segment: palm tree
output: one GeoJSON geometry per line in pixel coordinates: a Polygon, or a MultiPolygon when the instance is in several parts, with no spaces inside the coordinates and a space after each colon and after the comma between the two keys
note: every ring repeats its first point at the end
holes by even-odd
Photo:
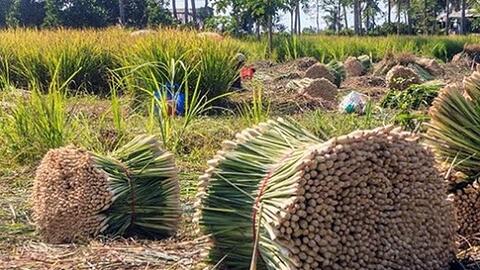
{"type": "Polygon", "coordinates": [[[466,0],[461,0],[461,13],[460,30],[460,34],[462,34],[462,35],[466,33],[466,0]]]}
{"type": "Polygon", "coordinates": [[[189,0],[185,0],[184,4],[185,6],[184,18],[185,24],[187,24],[189,20],[188,18],[189,16],[189,0]]]}
{"type": "Polygon", "coordinates": [[[120,25],[124,26],[126,22],[125,15],[125,5],[124,0],[119,0],[119,7],[120,25]]]}
{"type": "Polygon", "coordinates": [[[348,30],[349,26],[348,21],[347,6],[351,5],[351,0],[344,0],[340,1],[342,2],[343,9],[343,13],[345,28],[346,29],[348,30]]]}
{"type": "Polygon", "coordinates": [[[391,3],[392,5],[391,0],[387,0],[387,21],[389,25],[391,22],[391,12],[392,8],[391,3]]]}
{"type": "Polygon", "coordinates": [[[446,4],[445,8],[446,12],[446,22],[445,29],[446,27],[445,31],[446,35],[449,35],[450,27],[450,0],[446,0],[446,4]]]}
{"type": "Polygon", "coordinates": [[[196,29],[197,26],[197,15],[196,11],[195,0],[191,0],[192,12],[192,16],[193,24],[196,29]]]}
{"type": "Polygon", "coordinates": [[[401,0],[397,0],[397,35],[400,35],[401,21],[401,0]]]}
{"type": "Polygon", "coordinates": [[[361,11],[359,10],[361,9],[359,0],[354,0],[354,4],[353,2],[354,8],[354,30],[357,35],[360,34],[361,23],[360,16],[361,11]]]}
{"type": "Polygon", "coordinates": [[[411,2],[410,0],[406,0],[406,21],[408,29],[408,31],[407,29],[408,34],[412,34],[411,13],[411,2]]]}
{"type": "Polygon", "coordinates": [[[300,1],[297,1],[296,6],[296,24],[297,34],[301,35],[301,16],[300,5],[300,1]]]}
{"type": "Polygon", "coordinates": [[[375,20],[375,16],[376,18],[377,14],[382,13],[382,11],[377,0],[366,0],[365,5],[364,11],[365,23],[367,31],[368,31],[375,27],[376,23],[375,20]]]}
{"type": "Polygon", "coordinates": [[[174,19],[178,20],[177,11],[176,4],[176,0],[172,0],[172,7],[173,15],[174,19]]]}

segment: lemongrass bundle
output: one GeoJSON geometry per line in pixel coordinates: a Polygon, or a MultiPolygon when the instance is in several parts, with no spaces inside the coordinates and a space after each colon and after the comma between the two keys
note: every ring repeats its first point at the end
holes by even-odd
{"type": "Polygon", "coordinates": [[[33,205],[33,216],[39,233],[45,241],[52,243],[64,243],[101,234],[120,236],[164,237],[174,233],[180,216],[179,201],[179,187],[173,154],[161,149],[159,142],[152,136],[139,136],[127,144],[108,156],[94,154],[73,146],[69,146],[49,151],[43,159],[37,171],[33,189],[32,201],[33,205]]]}
{"type": "Polygon", "coordinates": [[[323,142],[295,124],[280,119],[261,124],[238,134],[235,141],[226,141],[221,151],[208,163],[210,167],[200,179],[197,217],[202,229],[212,237],[213,245],[209,255],[212,261],[222,263],[228,269],[283,269],[447,269],[455,254],[453,209],[446,197],[446,188],[441,176],[435,167],[433,155],[416,141],[417,137],[387,128],[357,132],[323,142]]]}
{"type": "Polygon", "coordinates": [[[480,214],[478,210],[480,203],[480,190],[476,181],[480,173],[480,69],[464,80],[464,85],[452,85],[443,89],[435,100],[429,112],[431,120],[428,126],[427,139],[440,161],[453,165],[453,169],[463,173],[466,177],[456,178],[449,178],[450,185],[459,224],[458,233],[472,243],[478,243],[477,236],[480,231],[480,214]]]}

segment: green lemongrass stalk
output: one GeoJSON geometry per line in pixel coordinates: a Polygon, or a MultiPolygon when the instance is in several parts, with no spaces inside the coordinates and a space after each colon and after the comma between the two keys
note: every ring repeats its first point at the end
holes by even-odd
{"type": "Polygon", "coordinates": [[[210,167],[200,179],[199,198],[202,209],[197,214],[200,224],[207,234],[212,235],[215,246],[210,253],[211,261],[222,261],[230,269],[247,269],[252,267],[251,263],[254,246],[254,234],[259,233],[258,248],[262,260],[258,260],[257,269],[288,269],[294,263],[283,251],[285,245],[271,236],[275,234],[275,224],[278,220],[279,214],[293,199],[296,195],[298,183],[300,176],[299,169],[311,152],[307,149],[309,145],[321,143],[322,139],[318,138],[291,122],[280,119],[259,124],[256,128],[246,130],[238,134],[235,141],[226,141],[223,148],[209,163],[210,167]],[[260,227],[260,232],[256,232],[255,226],[260,227]],[[210,196],[204,196],[207,188],[210,196]],[[258,210],[262,204],[262,211],[258,210]]]}
{"type": "Polygon", "coordinates": [[[66,88],[68,84],[77,73],[72,74],[65,83],[58,80],[60,65],[53,74],[52,80],[48,86],[48,92],[44,94],[37,81],[33,80],[29,82],[31,92],[17,99],[10,110],[2,113],[4,119],[0,123],[0,132],[4,136],[8,150],[19,162],[25,162],[43,156],[49,149],[61,147],[68,143],[69,139],[73,137],[73,133],[74,119],[67,113],[66,106],[66,88]]]}
{"type": "Polygon", "coordinates": [[[107,174],[110,188],[113,195],[113,201],[102,214],[106,216],[105,225],[101,232],[106,234],[127,236],[132,235],[158,238],[172,235],[176,230],[180,215],[179,194],[179,187],[173,154],[161,149],[161,144],[152,136],[138,136],[127,144],[108,156],[94,155],[97,166],[107,174]]]}
{"type": "Polygon", "coordinates": [[[238,107],[238,110],[241,117],[249,126],[251,126],[267,120],[270,114],[270,107],[271,103],[267,99],[265,102],[265,98],[263,95],[263,89],[259,82],[255,82],[252,94],[252,99],[251,103],[245,103],[238,107]]]}
{"type": "Polygon", "coordinates": [[[427,137],[429,144],[433,146],[439,158],[450,161],[455,160],[462,160],[457,164],[455,169],[461,171],[470,176],[477,176],[480,172],[480,101],[478,93],[480,86],[480,75],[478,70],[472,77],[466,80],[465,87],[466,96],[460,88],[448,87],[442,91],[434,102],[433,106],[430,111],[431,122],[428,125],[427,137]]]}

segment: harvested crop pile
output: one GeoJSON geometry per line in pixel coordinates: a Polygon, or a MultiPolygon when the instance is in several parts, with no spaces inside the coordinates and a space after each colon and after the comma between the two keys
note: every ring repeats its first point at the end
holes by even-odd
{"type": "Polygon", "coordinates": [[[107,177],[103,172],[96,168],[93,158],[89,153],[73,146],[66,147],[49,151],[42,161],[36,173],[36,178],[34,183],[33,208],[34,216],[38,231],[47,242],[56,243],[70,242],[76,238],[83,237],[95,234],[102,229],[102,217],[98,214],[111,203],[112,195],[108,190],[107,177]]]}
{"type": "Polygon", "coordinates": [[[455,55],[452,59],[452,63],[470,68],[474,68],[476,65],[480,63],[480,44],[466,44],[464,47],[464,51],[455,55]]]}
{"type": "Polygon", "coordinates": [[[214,41],[223,41],[224,39],[225,38],[221,35],[217,33],[213,32],[202,32],[197,34],[198,37],[203,38],[210,39],[214,41]]]}
{"type": "Polygon", "coordinates": [[[478,56],[480,56],[480,44],[466,44],[464,47],[464,52],[473,57],[478,56]]]}
{"type": "Polygon", "coordinates": [[[316,137],[293,123],[281,119],[262,124],[237,134],[236,140],[224,142],[222,150],[208,163],[210,167],[200,179],[198,220],[205,233],[212,235],[213,246],[209,254],[213,262],[222,262],[227,269],[249,269],[251,263],[256,265],[258,269],[446,269],[455,255],[453,209],[447,200],[445,184],[435,166],[434,158],[429,151],[416,142],[417,138],[408,133],[401,133],[388,128],[357,132],[327,141],[316,137]]]}
{"type": "Polygon", "coordinates": [[[366,70],[362,64],[357,58],[353,57],[349,57],[345,60],[344,64],[347,76],[350,77],[355,77],[364,75],[366,72],[366,70]]]}
{"type": "Polygon", "coordinates": [[[372,60],[370,56],[366,55],[362,55],[358,57],[357,58],[365,69],[368,70],[370,70],[372,67],[372,60]]]}
{"type": "Polygon", "coordinates": [[[318,63],[317,63],[306,70],[305,75],[306,78],[315,79],[325,78],[326,79],[333,83],[335,83],[336,78],[329,68],[325,65],[318,63]]]}
{"type": "Polygon", "coordinates": [[[434,101],[429,113],[432,119],[429,125],[428,136],[432,145],[442,160],[462,160],[456,165],[455,169],[464,173],[469,176],[472,176],[480,173],[480,128],[476,125],[470,124],[480,122],[480,116],[478,113],[478,106],[480,103],[480,70],[473,73],[471,77],[465,79],[463,88],[456,85],[445,87],[434,101]]]}
{"type": "Polygon", "coordinates": [[[338,90],[336,86],[328,80],[324,78],[318,79],[306,79],[298,80],[290,82],[290,86],[289,87],[293,88],[297,88],[298,93],[301,95],[305,95],[310,98],[317,98],[329,102],[334,102],[338,93],[338,90]]]}
{"type": "Polygon", "coordinates": [[[478,214],[478,210],[480,207],[480,187],[478,181],[475,181],[471,184],[469,184],[462,188],[461,189],[457,189],[453,195],[454,199],[454,204],[456,211],[457,221],[460,226],[458,230],[460,235],[464,237],[468,240],[468,245],[478,245],[480,242],[478,239],[478,234],[480,231],[480,215],[478,214]]]}
{"type": "Polygon", "coordinates": [[[327,67],[334,76],[334,81],[333,83],[338,87],[340,87],[342,82],[343,81],[344,81],[347,75],[346,72],[344,65],[340,62],[335,60],[331,60],[327,65],[327,67]]]}
{"type": "Polygon", "coordinates": [[[46,154],[37,170],[32,197],[34,219],[40,236],[46,241],[52,243],[64,243],[101,234],[116,235],[133,235],[153,237],[161,237],[174,233],[179,216],[179,189],[173,155],[161,149],[157,140],[152,137],[139,136],[109,156],[99,156],[73,146],[52,150],[46,154]]]}
{"type": "Polygon", "coordinates": [[[387,84],[390,89],[403,90],[407,89],[410,85],[422,83],[418,74],[412,69],[401,65],[398,65],[394,67],[387,73],[386,78],[387,84]]]}
{"type": "Polygon", "coordinates": [[[415,71],[420,78],[424,81],[432,80],[437,76],[441,76],[444,72],[442,67],[439,63],[432,59],[424,58],[419,58],[412,54],[405,53],[395,56],[391,54],[387,54],[383,60],[377,64],[375,68],[374,75],[383,75],[388,74],[388,72],[396,66],[402,66],[407,67],[415,71]]]}
{"type": "Polygon", "coordinates": [[[152,35],[156,33],[155,31],[146,29],[144,29],[142,30],[133,31],[130,35],[133,37],[136,37],[152,35]]]}
{"type": "Polygon", "coordinates": [[[318,62],[315,58],[311,57],[302,57],[304,58],[300,58],[294,61],[294,63],[296,67],[299,71],[305,71],[312,66],[318,63],[318,62]]]}
{"type": "Polygon", "coordinates": [[[374,75],[384,75],[388,73],[394,66],[399,65],[407,65],[414,62],[413,60],[413,56],[409,54],[402,54],[398,56],[396,56],[390,53],[387,53],[384,58],[375,66],[374,75]]]}
{"type": "Polygon", "coordinates": [[[444,74],[444,70],[440,64],[434,59],[424,58],[417,58],[416,63],[430,73],[431,75],[436,76],[441,76],[444,74]]]}
{"type": "Polygon", "coordinates": [[[454,164],[454,169],[467,175],[462,179],[453,179],[450,183],[459,223],[459,234],[465,237],[472,243],[478,243],[478,235],[480,232],[480,215],[478,209],[480,193],[476,181],[480,172],[480,129],[478,124],[480,121],[479,109],[480,101],[480,70],[465,80],[463,88],[455,85],[444,88],[434,102],[430,110],[431,121],[427,133],[427,139],[432,146],[439,160],[454,164]]]}

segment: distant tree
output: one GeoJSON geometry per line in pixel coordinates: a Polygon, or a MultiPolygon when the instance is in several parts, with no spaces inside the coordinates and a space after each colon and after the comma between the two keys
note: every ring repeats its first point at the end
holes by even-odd
{"type": "Polygon", "coordinates": [[[172,0],[172,6],[173,18],[176,20],[178,20],[177,11],[176,4],[176,0],[172,0]]]}
{"type": "Polygon", "coordinates": [[[119,21],[120,25],[124,26],[126,24],[125,7],[125,0],[120,0],[118,1],[119,11],[119,21]]]}
{"type": "Polygon", "coordinates": [[[196,9],[195,0],[191,0],[192,17],[192,22],[195,28],[197,27],[197,11],[196,9]]]}
{"type": "Polygon", "coordinates": [[[354,22],[354,30],[355,34],[359,35],[362,34],[361,14],[361,4],[360,0],[353,0],[353,4],[354,22]]]}
{"type": "Polygon", "coordinates": [[[342,21],[341,6],[341,1],[339,0],[321,0],[320,5],[321,9],[326,13],[323,17],[327,26],[327,29],[331,30],[337,33],[341,31],[343,26],[341,22],[342,21]]]}
{"type": "Polygon", "coordinates": [[[34,26],[38,27],[42,25],[45,18],[45,1],[35,0],[19,0],[20,4],[20,24],[23,26],[34,26]]]}
{"type": "Polygon", "coordinates": [[[158,2],[154,0],[146,0],[147,2],[147,24],[150,26],[166,25],[170,25],[173,24],[174,20],[172,16],[162,3],[158,2]]]}
{"type": "Polygon", "coordinates": [[[0,28],[3,28],[7,26],[6,22],[8,10],[10,9],[10,5],[12,4],[13,0],[0,0],[0,28]]]}
{"type": "Polygon", "coordinates": [[[376,16],[383,13],[379,5],[379,4],[378,0],[365,0],[365,5],[363,13],[363,18],[365,22],[365,27],[367,32],[369,32],[373,30],[376,26],[376,16]]]}
{"type": "Polygon", "coordinates": [[[45,3],[45,13],[46,15],[44,21],[44,26],[51,27],[57,27],[62,25],[63,23],[61,14],[64,5],[64,1],[62,0],[46,0],[45,3]]]}

